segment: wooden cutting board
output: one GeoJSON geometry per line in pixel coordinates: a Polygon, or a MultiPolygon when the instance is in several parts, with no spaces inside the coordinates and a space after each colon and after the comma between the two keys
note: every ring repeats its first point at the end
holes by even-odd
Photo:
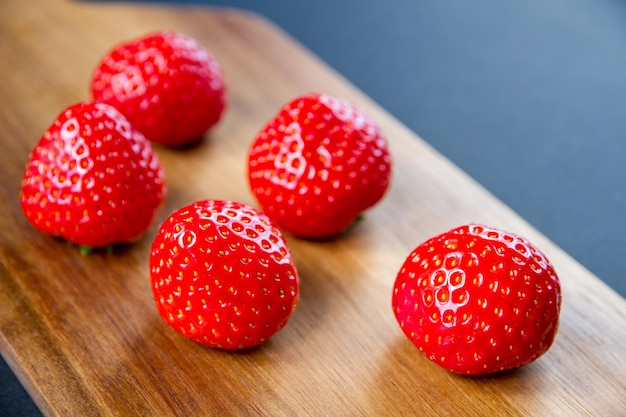
{"type": "Polygon", "coordinates": [[[350,415],[470,415],[613,416],[626,415],[626,301],[331,69],[270,23],[255,15],[234,10],[73,2],[57,0],[1,0],[0,5],[0,343],[3,355],[46,416],[109,416],[350,415]],[[90,74],[99,57],[116,43],[158,29],[174,29],[195,37],[214,53],[224,68],[229,86],[229,110],[217,129],[198,147],[182,151],[157,148],[167,174],[169,197],[156,222],[184,204],[203,198],[231,199],[254,205],[245,177],[245,155],[252,138],[279,107],[300,93],[319,91],[349,100],[371,114],[388,136],[394,160],[394,179],[388,195],[349,232],[330,242],[309,242],[288,237],[301,279],[301,302],[287,327],[259,349],[236,353],[213,350],[183,339],[161,322],[151,296],[147,266],[149,246],[156,232],[156,223],[142,240],[113,254],[97,253],[83,258],[73,246],[34,231],[21,213],[18,200],[19,184],[28,153],[57,114],[67,105],[87,99],[90,74]],[[562,323],[553,348],[537,362],[517,371],[474,378],[459,377],[442,370],[425,359],[401,333],[390,307],[392,285],[399,267],[412,248],[430,236],[467,222],[485,223],[524,235],[540,247],[554,263],[563,285],[562,323]]]}

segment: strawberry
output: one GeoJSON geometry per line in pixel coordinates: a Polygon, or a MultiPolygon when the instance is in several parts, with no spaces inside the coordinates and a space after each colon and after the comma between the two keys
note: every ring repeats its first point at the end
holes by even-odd
{"type": "Polygon", "coordinates": [[[119,44],[104,56],[93,73],[91,88],[94,99],[113,105],[128,118],[133,125],[149,139],[163,145],[176,147],[200,140],[204,134],[220,120],[226,101],[225,84],[222,71],[214,56],[193,38],[177,32],[161,31],[119,44]]]}
{"type": "Polygon", "coordinates": [[[561,300],[560,283],[552,264],[537,248],[523,237],[485,226],[471,224],[459,227],[428,240],[417,247],[407,258],[398,274],[393,288],[392,305],[395,316],[402,330],[425,356],[447,370],[461,374],[484,374],[520,367],[537,359],[551,347],[558,328],[561,300]]]}
{"type": "Polygon", "coordinates": [[[257,135],[248,152],[248,176],[251,189],[265,213],[287,232],[302,238],[320,238],[333,236],[347,228],[358,215],[378,202],[383,196],[389,184],[391,172],[391,161],[385,138],[373,120],[348,102],[321,94],[309,94],[297,98],[284,106],[257,135]]]}
{"type": "Polygon", "coordinates": [[[160,316],[178,333],[194,341],[216,348],[231,350],[248,348],[262,344],[284,327],[296,307],[299,291],[298,277],[290,252],[282,235],[267,216],[255,209],[242,203],[219,200],[204,200],[192,203],[174,212],[161,226],[151,248],[149,263],[153,294],[160,316]]]}
{"type": "Polygon", "coordinates": [[[147,230],[164,198],[165,193],[164,174],[157,155],[143,135],[134,129],[124,117],[112,107],[103,103],[81,102],[66,108],[56,119],[43,135],[31,154],[26,166],[20,193],[21,207],[27,219],[40,231],[61,237],[84,247],[100,247],[136,239],[147,230]]]}

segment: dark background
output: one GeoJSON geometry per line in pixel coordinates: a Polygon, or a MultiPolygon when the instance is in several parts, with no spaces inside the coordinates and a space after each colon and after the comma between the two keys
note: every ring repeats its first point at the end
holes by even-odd
{"type": "MultiPolygon", "coordinates": [[[[186,3],[238,7],[258,12],[277,24],[343,75],[431,145],[436,148],[620,294],[626,297],[626,221],[625,169],[626,141],[626,2],[619,0],[530,0],[515,2],[496,0],[393,0],[382,2],[363,0],[320,0],[313,2],[266,0],[218,1],[168,1],[160,3],[186,3]]],[[[0,363],[0,414],[4,416],[36,416],[40,414],[4,363],[0,363]]]]}

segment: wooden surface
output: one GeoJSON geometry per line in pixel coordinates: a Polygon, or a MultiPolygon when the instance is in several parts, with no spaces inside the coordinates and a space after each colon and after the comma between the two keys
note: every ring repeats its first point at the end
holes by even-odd
{"type": "Polygon", "coordinates": [[[2,354],[46,416],[134,415],[151,416],[260,415],[371,415],[626,416],[626,301],[563,252],[346,81],[271,24],[257,16],[233,10],[84,3],[55,0],[1,0],[0,7],[0,343],[2,354]],[[183,339],[161,322],[151,296],[147,264],[150,242],[156,232],[156,223],[142,240],[113,254],[97,253],[82,258],[74,247],[36,232],[23,217],[18,202],[19,183],[28,154],[48,125],[65,106],[88,98],[88,82],[96,60],[115,43],[157,29],[175,29],[195,37],[214,53],[224,68],[229,86],[229,111],[219,126],[200,146],[180,152],[157,147],[168,179],[169,197],[156,222],[162,221],[172,210],[199,198],[223,198],[254,204],[245,179],[245,154],[254,135],[281,105],[300,93],[318,91],[348,99],[370,113],[388,136],[395,166],[392,186],[385,199],[347,233],[330,242],[309,242],[288,238],[301,278],[301,301],[289,324],[268,343],[257,349],[236,353],[213,350],[183,339]],[[521,370],[476,378],[456,377],[425,360],[399,330],[391,309],[391,289],[397,271],[412,248],[430,236],[471,221],[485,223],[524,235],[540,247],[556,266],[563,286],[562,322],[554,346],[543,358],[521,370]]]}

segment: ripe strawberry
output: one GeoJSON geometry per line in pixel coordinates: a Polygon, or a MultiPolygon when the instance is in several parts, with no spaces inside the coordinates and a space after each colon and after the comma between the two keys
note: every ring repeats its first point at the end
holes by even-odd
{"type": "Polygon", "coordinates": [[[127,117],[133,125],[152,141],[168,146],[179,146],[200,140],[205,133],[219,121],[225,107],[225,85],[222,71],[214,56],[195,40],[185,35],[169,31],[163,31],[119,44],[102,58],[93,75],[91,86],[94,99],[111,104],[127,117]]]}
{"type": "Polygon", "coordinates": [[[161,317],[177,332],[194,341],[219,349],[243,349],[261,344],[284,327],[296,307],[299,290],[298,276],[286,243],[280,232],[265,215],[253,208],[240,203],[220,200],[205,200],[193,203],[174,212],[162,225],[153,243],[150,256],[150,269],[153,294],[161,317]]]}
{"type": "Polygon", "coordinates": [[[337,234],[346,228],[360,213],[374,205],[381,199],[389,185],[391,170],[391,162],[386,140],[375,123],[367,116],[349,103],[326,95],[308,94],[297,98],[283,107],[281,111],[260,131],[249,150],[248,161],[248,173],[250,186],[265,213],[276,222],[278,226],[296,236],[307,238],[321,238],[337,234]]]}
{"type": "Polygon", "coordinates": [[[398,274],[393,290],[392,305],[396,318],[404,332],[426,357],[448,370],[460,374],[482,374],[516,368],[534,361],[550,348],[557,332],[561,301],[560,283],[552,265],[538,249],[522,237],[484,226],[470,224],[452,230],[430,239],[416,248],[408,257],[398,274]]]}
{"type": "Polygon", "coordinates": [[[74,243],[87,247],[100,247],[134,240],[145,232],[151,223],[156,211],[163,201],[165,192],[164,175],[158,157],[147,140],[115,109],[105,104],[83,102],[71,106],[64,110],[47,130],[32,152],[26,166],[20,193],[21,207],[27,219],[40,231],[62,237],[74,243]]]}

